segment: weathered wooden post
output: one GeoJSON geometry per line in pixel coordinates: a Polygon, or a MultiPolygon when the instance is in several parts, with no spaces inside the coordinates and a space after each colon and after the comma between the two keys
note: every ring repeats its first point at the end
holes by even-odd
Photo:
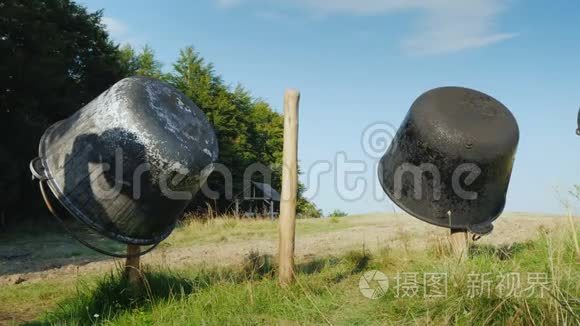
{"type": "Polygon", "coordinates": [[[282,286],[290,284],[294,279],[294,260],[295,238],[296,211],[298,175],[297,172],[298,128],[298,115],[300,95],[299,91],[292,89],[286,90],[284,101],[284,142],[283,149],[282,186],[279,228],[279,281],[282,286]]]}
{"type": "Polygon", "coordinates": [[[468,258],[469,242],[468,237],[468,232],[463,229],[456,229],[452,228],[450,232],[450,236],[451,250],[454,256],[458,258],[461,262],[468,258]]]}
{"type": "Polygon", "coordinates": [[[134,285],[139,284],[141,279],[140,274],[141,274],[140,269],[140,257],[135,255],[137,255],[140,253],[140,246],[134,245],[127,245],[127,253],[128,257],[126,258],[125,269],[125,275],[128,279],[129,283],[134,285]]]}

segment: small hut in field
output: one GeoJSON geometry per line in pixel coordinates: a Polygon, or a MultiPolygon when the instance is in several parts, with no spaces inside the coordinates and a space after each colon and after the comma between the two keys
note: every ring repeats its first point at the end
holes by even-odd
{"type": "Polygon", "coordinates": [[[279,216],[280,204],[281,197],[278,191],[272,188],[269,184],[251,181],[250,187],[249,191],[244,191],[242,195],[238,196],[235,200],[235,215],[240,216],[251,217],[266,216],[273,220],[279,216]]]}

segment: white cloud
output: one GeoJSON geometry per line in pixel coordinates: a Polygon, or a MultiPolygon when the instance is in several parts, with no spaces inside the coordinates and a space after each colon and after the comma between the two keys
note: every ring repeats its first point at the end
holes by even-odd
{"type": "Polygon", "coordinates": [[[113,38],[118,39],[126,35],[128,31],[128,28],[126,24],[119,20],[111,17],[106,16],[102,17],[101,22],[104,24],[106,29],[113,38]]]}
{"type": "MultiPolygon", "coordinates": [[[[329,15],[370,15],[377,16],[388,15],[406,12],[418,13],[419,19],[414,22],[413,32],[401,41],[401,46],[404,51],[413,54],[437,54],[454,52],[472,48],[477,48],[486,46],[515,37],[518,34],[498,31],[497,21],[499,17],[506,9],[506,1],[512,0],[275,0],[267,3],[275,2],[298,6],[314,12],[329,15]]],[[[233,5],[239,5],[241,0],[216,0],[219,2],[236,3],[233,5]]],[[[265,4],[266,0],[247,0],[265,4]]]]}
{"type": "Polygon", "coordinates": [[[506,8],[502,0],[475,0],[463,1],[448,0],[446,1],[428,1],[432,5],[421,9],[423,11],[414,33],[402,41],[402,47],[406,52],[414,54],[435,54],[455,52],[472,48],[479,48],[510,39],[518,35],[516,33],[502,32],[498,31],[497,20],[506,8]]]}
{"type": "Polygon", "coordinates": [[[255,13],[255,16],[265,21],[280,24],[280,23],[285,24],[295,24],[295,21],[290,18],[289,16],[282,12],[276,11],[270,11],[264,10],[266,11],[259,11],[255,13]]]}
{"type": "Polygon", "coordinates": [[[419,4],[423,2],[434,2],[429,0],[347,0],[296,0],[293,2],[328,13],[344,13],[364,15],[378,15],[387,13],[393,11],[419,7],[419,4]]]}
{"type": "Polygon", "coordinates": [[[113,41],[121,45],[128,44],[135,48],[139,48],[143,47],[146,43],[144,37],[140,33],[136,33],[129,28],[129,26],[120,20],[109,16],[103,16],[101,20],[113,41]]]}

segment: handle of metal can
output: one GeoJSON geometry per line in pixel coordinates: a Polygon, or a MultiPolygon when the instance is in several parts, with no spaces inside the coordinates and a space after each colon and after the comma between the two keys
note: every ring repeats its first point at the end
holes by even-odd
{"type": "Polygon", "coordinates": [[[472,240],[475,242],[479,241],[482,237],[482,235],[477,234],[473,234],[472,236],[472,240]]]}

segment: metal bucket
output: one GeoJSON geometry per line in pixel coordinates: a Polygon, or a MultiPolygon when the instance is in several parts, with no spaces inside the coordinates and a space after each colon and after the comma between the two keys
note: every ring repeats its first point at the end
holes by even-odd
{"type": "Polygon", "coordinates": [[[379,180],[384,190],[391,200],[411,215],[434,225],[456,229],[465,229],[477,234],[487,234],[493,230],[492,223],[504,209],[507,191],[519,139],[519,128],[513,115],[506,107],[492,97],[474,90],[457,87],[445,87],[431,90],[420,96],[413,104],[379,165],[379,180]]]}
{"type": "Polygon", "coordinates": [[[149,245],[159,243],[171,233],[177,220],[213,169],[213,163],[218,157],[218,147],[215,132],[202,111],[189,99],[170,85],[153,79],[142,77],[132,77],[121,80],[69,118],[59,122],[47,129],[40,141],[39,157],[31,166],[34,174],[48,186],[54,198],[74,217],[103,235],[124,243],[136,245],[149,245]]]}

